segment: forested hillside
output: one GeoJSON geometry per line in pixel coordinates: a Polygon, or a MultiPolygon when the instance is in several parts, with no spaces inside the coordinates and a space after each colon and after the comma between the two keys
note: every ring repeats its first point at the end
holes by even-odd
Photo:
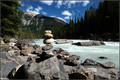
{"type": "Polygon", "coordinates": [[[69,24],[61,28],[55,28],[52,30],[55,37],[56,38],[61,38],[78,39],[101,39],[106,40],[110,39],[115,40],[119,38],[119,2],[117,1],[104,1],[99,3],[99,7],[97,9],[92,6],[91,7],[90,9],[85,12],[85,14],[84,19],[82,16],[80,17],[75,18],[75,21],[74,21],[71,19],[69,24]]]}

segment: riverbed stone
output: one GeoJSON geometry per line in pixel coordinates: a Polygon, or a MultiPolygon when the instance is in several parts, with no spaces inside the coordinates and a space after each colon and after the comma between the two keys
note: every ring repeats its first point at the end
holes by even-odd
{"type": "Polygon", "coordinates": [[[98,58],[103,59],[109,59],[107,57],[101,56],[98,58]]]}
{"type": "Polygon", "coordinates": [[[111,61],[103,63],[103,67],[108,68],[115,68],[115,64],[112,62],[111,61]]]}
{"type": "Polygon", "coordinates": [[[83,65],[90,65],[97,66],[101,66],[101,63],[95,61],[91,59],[87,58],[82,64],[83,65]]]}

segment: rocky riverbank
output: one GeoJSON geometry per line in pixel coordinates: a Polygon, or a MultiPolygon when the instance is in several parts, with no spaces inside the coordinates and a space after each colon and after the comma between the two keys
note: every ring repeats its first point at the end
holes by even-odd
{"type": "Polygon", "coordinates": [[[82,63],[79,62],[80,56],[75,55],[71,55],[68,51],[61,49],[63,48],[59,48],[52,50],[51,49],[53,46],[49,44],[49,45],[42,46],[36,45],[31,45],[31,42],[33,42],[33,40],[17,40],[13,38],[9,40],[9,43],[7,43],[1,44],[1,57],[0,55],[1,61],[0,60],[1,68],[1,76],[2,78],[15,79],[28,79],[43,80],[41,79],[49,80],[56,79],[60,80],[63,79],[67,80],[71,79],[75,79],[94,80],[99,80],[103,79],[108,80],[118,80],[118,70],[114,69],[115,65],[113,62],[100,63],[91,59],[87,59],[82,63]]]}

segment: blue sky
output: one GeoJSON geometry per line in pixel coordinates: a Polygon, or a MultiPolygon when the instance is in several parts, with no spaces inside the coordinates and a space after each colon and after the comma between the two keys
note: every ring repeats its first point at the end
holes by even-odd
{"type": "Polygon", "coordinates": [[[85,0],[86,1],[80,0],[71,0],[73,1],[69,0],[48,0],[50,1],[43,0],[29,1],[25,0],[21,0],[19,1],[21,5],[22,5],[19,9],[25,12],[33,13],[35,14],[39,14],[51,17],[56,17],[63,20],[67,22],[69,22],[69,18],[72,17],[70,18],[75,19],[75,15],[76,17],[81,16],[85,17],[84,16],[85,10],[89,9],[91,5],[92,6],[95,6],[97,8],[99,4],[100,1],[91,1],[87,0],[89,1],[85,0]]]}

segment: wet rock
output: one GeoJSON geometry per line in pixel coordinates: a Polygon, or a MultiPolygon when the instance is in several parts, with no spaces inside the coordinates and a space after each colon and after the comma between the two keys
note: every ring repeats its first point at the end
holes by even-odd
{"type": "Polygon", "coordinates": [[[98,58],[103,59],[109,59],[107,57],[101,56],[98,58]]]}
{"type": "Polygon", "coordinates": [[[67,80],[68,79],[68,75],[63,71],[65,69],[61,68],[64,66],[62,65],[61,65],[56,57],[52,57],[48,59],[38,63],[34,62],[29,63],[22,66],[16,73],[14,79],[26,79],[41,80],[43,79],[48,80],[57,79],[62,80],[60,79],[67,80]]]}
{"type": "Polygon", "coordinates": [[[114,63],[109,61],[109,62],[102,63],[104,64],[102,66],[105,68],[115,68],[115,64],[114,63]]]}
{"type": "Polygon", "coordinates": [[[95,46],[100,45],[104,45],[106,44],[102,41],[93,41],[89,42],[82,42],[72,43],[72,45],[83,46],[95,46]]]}
{"type": "Polygon", "coordinates": [[[69,43],[73,43],[73,41],[71,40],[56,40],[56,42],[55,40],[56,44],[64,44],[69,43]]]}
{"type": "Polygon", "coordinates": [[[90,65],[97,66],[101,66],[101,63],[95,61],[91,59],[87,59],[81,64],[84,65],[90,65]]]}
{"type": "Polygon", "coordinates": [[[52,51],[56,54],[66,55],[67,56],[71,54],[65,50],[61,49],[63,48],[59,48],[52,51]]]}
{"type": "Polygon", "coordinates": [[[70,59],[68,60],[63,64],[67,65],[72,66],[77,66],[78,63],[77,60],[74,60],[70,59]]]}
{"type": "Polygon", "coordinates": [[[80,56],[75,55],[71,55],[70,54],[69,59],[74,60],[79,60],[80,58],[80,56]]]}

